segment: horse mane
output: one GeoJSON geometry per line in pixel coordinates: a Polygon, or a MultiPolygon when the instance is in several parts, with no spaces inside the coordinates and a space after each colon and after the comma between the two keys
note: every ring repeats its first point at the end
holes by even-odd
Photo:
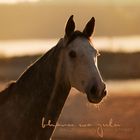
{"type": "MultiPolygon", "coordinates": [[[[0,92],[0,105],[4,103],[11,95],[12,97],[12,93],[15,94],[21,94],[16,92],[24,90],[26,91],[26,88],[29,87],[29,86],[26,85],[29,84],[37,83],[43,80],[44,78],[44,76],[41,71],[45,69],[44,68],[47,64],[48,66],[46,70],[45,68],[46,75],[50,75],[52,76],[47,76],[47,80],[50,81],[50,86],[55,80],[54,71],[52,70],[56,70],[59,55],[57,54],[60,52],[60,48],[63,46],[62,43],[62,39],[60,39],[58,43],[56,45],[40,58],[37,60],[26,69],[17,80],[16,82],[10,82],[6,88],[0,92]],[[29,83],[28,80],[31,80],[29,83]],[[17,89],[14,91],[12,90],[17,89]],[[53,60],[52,58],[53,56],[53,60]],[[51,65],[51,69],[50,67],[51,65]],[[53,67],[55,68],[52,68],[53,67]],[[48,79],[49,78],[51,79],[48,79]]],[[[30,87],[30,88],[34,88],[33,84],[32,86],[31,84],[30,87]]],[[[49,85],[45,85],[48,86],[50,89],[49,85]]],[[[26,92],[25,93],[26,95],[26,92]]]]}
{"type": "Polygon", "coordinates": [[[13,81],[9,83],[8,84],[5,89],[4,88],[1,92],[0,90],[0,105],[4,103],[11,94],[12,89],[13,89],[16,83],[17,82],[13,81]]]}
{"type": "MultiPolygon", "coordinates": [[[[60,48],[63,46],[62,43],[62,39],[60,39],[58,43],[51,49],[38,59],[25,70],[18,79],[17,82],[17,84],[21,84],[20,83],[25,81],[29,78],[31,78],[35,80],[36,80],[35,78],[37,78],[37,80],[43,80],[44,79],[44,75],[41,74],[44,72],[42,72],[44,69],[45,66],[46,68],[46,65],[48,65],[47,69],[45,69],[46,72],[45,71],[46,75],[52,73],[52,75],[54,75],[54,71],[52,70],[56,70],[58,58],[59,57],[58,53],[60,52],[60,48]],[[35,73],[34,77],[32,75],[35,73]],[[51,65],[51,69],[50,67],[51,65]]],[[[48,78],[51,76],[47,77],[48,78]]],[[[46,79],[49,80],[51,79],[46,79]]]]}

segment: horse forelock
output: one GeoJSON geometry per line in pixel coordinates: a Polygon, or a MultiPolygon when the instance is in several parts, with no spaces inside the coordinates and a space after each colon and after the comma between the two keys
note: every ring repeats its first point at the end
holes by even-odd
{"type": "Polygon", "coordinates": [[[78,31],[73,32],[70,37],[69,37],[67,41],[67,46],[69,44],[77,38],[80,37],[81,38],[85,38],[89,40],[90,40],[90,38],[86,36],[83,32],[76,30],[78,31]]]}

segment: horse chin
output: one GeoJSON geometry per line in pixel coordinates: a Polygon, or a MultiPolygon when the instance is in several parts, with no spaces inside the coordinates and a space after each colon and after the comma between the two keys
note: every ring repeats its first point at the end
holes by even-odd
{"type": "Polygon", "coordinates": [[[99,103],[102,101],[103,97],[98,97],[94,98],[96,97],[91,97],[91,95],[87,94],[87,98],[90,103],[98,104],[99,103]]]}

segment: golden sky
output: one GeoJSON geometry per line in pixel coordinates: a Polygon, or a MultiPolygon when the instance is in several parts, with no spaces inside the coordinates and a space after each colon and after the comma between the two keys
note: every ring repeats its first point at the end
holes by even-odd
{"type": "Polygon", "coordinates": [[[41,0],[0,0],[0,3],[11,3],[12,4],[22,2],[37,2],[41,0]]]}
{"type": "MultiPolygon", "coordinates": [[[[82,30],[85,25],[89,19],[94,15],[96,19],[95,36],[102,37],[107,37],[100,39],[96,39],[95,46],[100,49],[100,47],[105,46],[105,49],[115,51],[119,50],[123,51],[127,50],[132,51],[136,51],[139,47],[139,40],[140,30],[139,26],[140,20],[140,10],[139,6],[140,0],[96,0],[37,0],[0,0],[0,20],[1,18],[0,27],[0,41],[5,40],[9,40],[32,39],[52,39],[63,37],[65,24],[68,18],[71,14],[75,14],[74,19],[76,23],[76,29],[82,30]],[[138,4],[135,6],[119,6],[120,2],[122,4],[138,4]],[[37,4],[24,5],[23,2],[32,2],[37,4]],[[98,4],[110,4],[114,6],[101,6],[98,4]],[[113,38],[113,36],[123,37],[123,39],[113,38]],[[127,38],[125,40],[125,36],[130,36],[131,40],[127,38]],[[38,4],[38,2],[45,2],[45,4],[38,4]],[[6,5],[10,3],[12,5],[6,5]],[[101,44],[102,41],[105,44],[101,44]],[[16,3],[21,3],[19,5],[16,3]],[[115,46],[117,43],[117,47],[115,46]]],[[[13,55],[19,55],[24,50],[18,50],[19,46],[28,46],[32,46],[33,42],[29,43],[21,42],[7,42],[7,44],[1,42],[0,43],[1,48],[0,47],[0,52],[6,52],[3,54],[8,55],[17,52],[13,55]],[[10,50],[8,46],[15,46],[15,48],[10,50]],[[6,50],[1,50],[6,47],[6,44],[8,49],[6,50]]],[[[43,47],[42,46],[43,51],[47,43],[41,42],[43,47]]],[[[25,53],[29,52],[29,47],[25,53]]],[[[40,50],[36,49],[35,53],[40,50]]],[[[37,42],[34,43],[36,46],[37,42]]],[[[35,48],[34,46],[30,49],[35,48]]]]}
{"type": "Polygon", "coordinates": [[[136,3],[140,0],[135,0],[135,2],[132,0],[75,0],[77,1],[71,0],[0,0],[0,20],[1,18],[0,25],[0,40],[13,39],[33,39],[37,38],[41,39],[52,38],[58,38],[63,36],[64,32],[65,24],[70,15],[74,14],[74,19],[76,23],[76,29],[82,30],[89,19],[94,16],[96,20],[95,35],[98,36],[117,36],[136,35],[140,35],[140,30],[139,26],[140,20],[140,7],[138,4],[134,6],[119,6],[114,3],[136,3]],[[101,4],[108,3],[115,5],[99,5],[100,2],[101,4]],[[43,2],[43,4],[39,4],[39,2],[43,2]],[[21,3],[26,2],[26,5],[21,3]],[[28,2],[32,2],[29,5],[28,2]]]}
{"type": "Polygon", "coordinates": [[[16,3],[31,2],[44,2],[54,4],[91,4],[89,3],[94,4],[92,3],[97,4],[102,4],[100,5],[104,4],[102,5],[109,4],[113,4],[118,5],[116,4],[123,5],[130,5],[134,4],[135,5],[140,4],[140,0],[75,0],[77,1],[73,0],[0,0],[0,3],[14,4],[16,3]]]}

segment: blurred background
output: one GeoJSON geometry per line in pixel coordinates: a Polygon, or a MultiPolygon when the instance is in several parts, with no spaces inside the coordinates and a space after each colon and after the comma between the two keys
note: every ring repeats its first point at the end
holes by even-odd
{"type": "Polygon", "coordinates": [[[100,139],[109,140],[139,140],[140,136],[139,132],[140,126],[140,79],[140,14],[140,1],[138,0],[84,0],[69,1],[61,0],[0,0],[0,90],[4,89],[8,82],[12,80],[16,80],[27,67],[44,53],[56,44],[59,39],[64,36],[64,32],[65,24],[70,15],[74,14],[74,19],[76,23],[77,29],[82,30],[89,19],[94,16],[96,20],[95,33],[94,31],[93,41],[94,47],[100,51],[101,55],[98,59],[98,65],[102,75],[107,85],[108,91],[108,96],[103,102],[98,105],[93,105],[89,103],[84,95],[73,89],[72,89],[61,115],[58,123],[65,124],[74,124],[76,127],[57,127],[53,137],[54,140],[65,140],[75,138],[81,140],[96,140],[100,139]],[[91,124],[90,126],[82,127],[78,127],[79,124],[91,124]],[[99,129],[98,125],[102,126],[102,129],[99,129]],[[119,123],[119,127],[114,125],[119,123]]]}

